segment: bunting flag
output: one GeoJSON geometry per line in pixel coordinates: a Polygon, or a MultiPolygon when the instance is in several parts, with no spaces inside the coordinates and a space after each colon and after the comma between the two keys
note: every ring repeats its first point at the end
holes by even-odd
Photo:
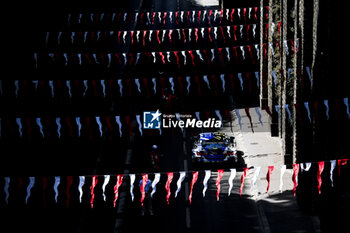
{"type": "Polygon", "coordinates": [[[22,137],[23,136],[22,131],[23,126],[22,125],[21,118],[17,117],[19,118],[16,118],[16,122],[18,126],[19,136],[22,137]]]}
{"type": "Polygon", "coordinates": [[[152,186],[151,198],[152,196],[153,198],[153,196],[156,191],[156,186],[160,180],[160,173],[155,173],[154,175],[154,179],[151,186],[152,186]]]}
{"type": "Polygon", "coordinates": [[[310,169],[312,164],[309,162],[307,163],[300,163],[301,170],[304,171],[309,171],[309,169],[310,169]]]}
{"type": "Polygon", "coordinates": [[[35,90],[39,89],[38,88],[39,81],[37,80],[32,80],[33,85],[34,83],[35,90]]]}
{"type": "Polygon", "coordinates": [[[208,185],[207,187],[208,181],[209,180],[211,175],[211,171],[209,170],[205,170],[205,176],[203,180],[203,189],[202,193],[204,198],[205,196],[205,195],[208,185]]]}
{"type": "Polygon", "coordinates": [[[136,115],[136,120],[138,124],[139,128],[140,135],[142,136],[143,134],[142,128],[142,124],[140,119],[140,115],[136,115]]]}
{"type": "Polygon", "coordinates": [[[147,185],[148,179],[148,174],[143,174],[142,177],[142,182],[140,186],[141,198],[140,203],[141,201],[141,206],[143,206],[143,202],[145,197],[145,186],[147,185]]]}
{"type": "MultiPolygon", "coordinates": [[[[298,178],[299,168],[303,171],[309,171],[312,163],[301,163],[297,164],[293,164],[293,174],[291,178],[293,182],[293,194],[296,195],[296,190],[298,183],[298,178]]],[[[333,179],[335,166],[341,167],[347,164],[348,159],[340,159],[327,161],[330,163],[330,179],[332,187],[334,187],[333,179]]],[[[66,202],[65,207],[69,209],[70,196],[71,188],[74,182],[72,176],[66,176],[67,181],[65,189],[66,202]]],[[[145,186],[152,181],[148,181],[149,174],[143,174],[140,182],[141,202],[141,206],[145,197],[145,186]]],[[[320,194],[322,182],[321,176],[325,165],[325,161],[321,161],[319,162],[314,162],[318,164],[317,178],[318,184],[317,186],[320,194]]],[[[114,196],[113,207],[115,207],[118,196],[118,190],[122,184],[123,174],[116,175],[117,179],[114,189],[114,196]]],[[[215,183],[217,189],[216,196],[218,202],[221,189],[221,185],[220,183],[224,174],[224,169],[219,169],[218,172],[215,183]]],[[[173,172],[167,172],[168,178],[165,186],[166,190],[167,203],[169,204],[169,200],[171,193],[171,184],[174,174],[173,172]]],[[[31,190],[33,189],[35,182],[35,177],[28,177],[29,181],[25,198],[25,204],[28,204],[28,201],[31,196],[31,190]]],[[[90,188],[90,194],[91,198],[89,201],[92,209],[95,193],[94,195],[94,190],[97,184],[97,175],[92,175],[92,182],[90,188]]],[[[233,186],[233,181],[236,175],[236,169],[231,168],[228,180],[228,196],[230,196],[233,186]]],[[[9,177],[4,177],[5,182],[4,187],[5,198],[4,202],[8,204],[9,197],[10,193],[9,189],[11,178],[9,177]]],[[[252,192],[260,173],[261,167],[255,167],[251,182],[250,192],[252,192]]],[[[203,180],[203,189],[202,193],[204,198],[206,192],[211,174],[211,170],[206,170],[204,179],[203,180]]],[[[192,178],[189,199],[190,205],[192,201],[193,188],[198,178],[198,171],[192,171],[192,178]]],[[[60,176],[55,176],[55,181],[53,185],[55,193],[55,202],[58,203],[59,187],[61,179],[60,176]]],[[[79,183],[78,187],[80,204],[82,203],[83,189],[82,189],[85,182],[85,176],[79,176],[79,183]]],[[[44,206],[46,205],[46,199],[45,195],[48,182],[48,177],[42,177],[42,189],[41,187],[44,206]]],[[[179,172],[179,177],[177,182],[176,197],[180,190],[182,183],[186,176],[187,172],[179,172]]],[[[156,190],[156,186],[160,179],[161,173],[154,173],[154,181],[152,182],[152,189],[151,198],[156,190]]],[[[283,184],[283,176],[286,170],[286,165],[280,165],[280,180],[279,191],[282,192],[283,184]]],[[[102,187],[102,194],[105,202],[106,200],[105,189],[110,180],[110,175],[104,175],[104,181],[102,187]]],[[[244,184],[244,180],[247,175],[249,168],[244,168],[241,178],[240,196],[242,193],[244,184]]],[[[269,191],[271,174],[275,166],[268,166],[268,170],[266,177],[268,183],[267,190],[267,194],[269,191]]],[[[133,187],[136,174],[130,174],[130,194],[133,201],[133,187]]],[[[23,177],[18,177],[18,186],[13,192],[19,192],[23,184],[23,177]]]]}
{"type": "Polygon", "coordinates": [[[330,178],[332,187],[334,187],[334,184],[333,181],[334,183],[333,178],[333,172],[336,166],[336,160],[330,160],[331,167],[330,170],[330,178]]]}
{"type": "Polygon", "coordinates": [[[72,176],[68,176],[66,177],[67,179],[66,194],[66,207],[68,208],[70,200],[70,189],[72,185],[73,181],[73,177],[72,176]]]}
{"type": "Polygon", "coordinates": [[[9,194],[9,193],[10,177],[4,177],[5,181],[4,189],[5,195],[6,193],[5,200],[6,204],[8,204],[9,194]]]}
{"type": "Polygon", "coordinates": [[[80,119],[80,117],[76,117],[76,119],[75,117],[76,123],[78,127],[78,137],[82,136],[81,135],[81,131],[82,127],[80,119]]]}
{"type": "Polygon", "coordinates": [[[118,79],[117,81],[119,88],[120,96],[123,96],[123,84],[121,79],[118,79]]]}
{"type": "Polygon", "coordinates": [[[238,119],[238,124],[239,122],[240,129],[242,129],[241,118],[241,116],[238,109],[235,109],[235,112],[238,119]]]}
{"type": "MultiPolygon", "coordinates": [[[[223,122],[223,119],[221,115],[219,110],[215,110],[215,112],[217,116],[221,123],[222,122],[223,122]]],[[[223,123],[221,124],[221,128],[223,128],[223,123]]]]}
{"type": "Polygon", "coordinates": [[[293,164],[293,171],[292,180],[294,185],[293,190],[293,194],[295,197],[296,193],[296,189],[298,184],[298,178],[299,168],[299,164],[293,164]]]}
{"type": "Polygon", "coordinates": [[[158,93],[157,92],[157,85],[156,80],[157,79],[153,78],[152,77],[153,89],[154,94],[158,93]]]}
{"type": "Polygon", "coordinates": [[[249,112],[249,108],[245,108],[245,111],[250,123],[252,132],[254,133],[253,124],[252,119],[249,112]]]}
{"type": "MultiPolygon", "coordinates": [[[[69,130],[68,131],[69,136],[72,137],[73,136],[73,132],[71,131],[73,131],[71,121],[69,117],[66,117],[66,123],[68,127],[69,130]]],[[[43,134],[42,136],[44,137],[43,134]]]]}
{"type": "Polygon", "coordinates": [[[257,167],[255,167],[253,176],[252,180],[251,189],[250,187],[250,191],[251,193],[253,189],[256,185],[257,179],[260,173],[261,167],[259,166],[257,167]]]}
{"type": "Polygon", "coordinates": [[[88,89],[88,80],[83,80],[84,86],[85,90],[84,88],[83,96],[86,96],[88,89]]]}
{"type": "MultiPolygon", "coordinates": [[[[199,25],[202,23],[209,25],[215,24],[230,23],[234,22],[234,20],[242,20],[245,24],[248,19],[257,21],[258,19],[257,13],[259,7],[249,7],[245,8],[227,8],[218,10],[216,9],[194,10],[190,11],[160,11],[154,12],[150,11],[142,12],[113,12],[109,14],[99,13],[87,13],[81,12],[67,13],[65,23],[70,26],[78,26],[82,24],[94,25],[98,25],[107,21],[113,24],[117,23],[125,26],[130,24],[135,24],[139,22],[142,26],[149,25],[156,25],[154,24],[164,25],[167,23],[178,25],[180,23],[186,25],[199,25]],[[254,8],[254,14],[252,12],[254,8]]],[[[260,8],[261,15],[264,11],[266,15],[266,20],[268,16],[268,6],[260,8]]],[[[46,33],[46,46],[49,41],[48,37],[49,33],[46,33]]],[[[74,41],[75,35],[70,38],[74,41]]]]}
{"type": "Polygon", "coordinates": [[[284,107],[287,113],[290,125],[292,125],[293,124],[292,119],[291,113],[289,108],[288,104],[284,104],[286,105],[284,107]]]}
{"type": "Polygon", "coordinates": [[[35,183],[35,177],[29,177],[29,183],[27,187],[27,194],[25,199],[25,203],[28,204],[28,200],[31,194],[31,190],[33,187],[35,183]]]}
{"type": "Polygon", "coordinates": [[[273,83],[275,87],[277,84],[277,76],[275,71],[273,69],[272,71],[273,83]]]}
{"type": "Polygon", "coordinates": [[[264,110],[265,110],[268,115],[272,118],[273,118],[273,116],[270,110],[269,106],[265,106],[264,110]]]}
{"type": "Polygon", "coordinates": [[[23,184],[23,178],[22,177],[18,177],[17,181],[18,179],[17,183],[18,183],[16,187],[15,192],[19,192],[22,188],[23,184]]]}
{"type": "MultiPolygon", "coordinates": [[[[111,121],[111,117],[109,116],[105,116],[105,121],[110,132],[114,131],[113,130],[113,126],[111,121]]],[[[111,135],[109,135],[110,140],[111,139],[111,135]]]]}
{"type": "Polygon", "coordinates": [[[339,159],[337,160],[338,168],[338,174],[340,177],[341,166],[347,164],[348,159],[339,159]]]}
{"type": "Polygon", "coordinates": [[[220,182],[223,176],[223,174],[224,170],[220,169],[218,171],[218,175],[216,181],[217,191],[216,195],[217,199],[218,202],[219,200],[219,196],[221,189],[220,182]]]}
{"type": "Polygon", "coordinates": [[[207,75],[203,75],[203,79],[207,85],[207,86],[209,90],[211,89],[209,81],[207,75]]]}
{"type": "Polygon", "coordinates": [[[18,96],[19,84],[18,80],[15,80],[15,91],[16,99],[18,96]]]}
{"type": "Polygon", "coordinates": [[[169,201],[171,193],[170,186],[173,179],[173,172],[167,172],[167,181],[165,187],[165,188],[167,192],[166,198],[167,202],[168,206],[169,205],[169,201]]]}
{"type": "Polygon", "coordinates": [[[269,195],[270,181],[271,175],[274,169],[274,166],[268,166],[268,171],[266,177],[267,183],[268,181],[267,188],[267,192],[269,195]]]}
{"type": "Polygon", "coordinates": [[[133,193],[135,178],[136,178],[135,174],[129,174],[130,180],[130,193],[132,201],[134,201],[134,193],[133,193]]]}
{"type": "Polygon", "coordinates": [[[135,78],[134,81],[137,86],[138,92],[141,93],[141,86],[138,78],[135,78]]]}
{"type": "Polygon", "coordinates": [[[229,122],[230,129],[233,134],[233,132],[232,122],[231,111],[227,110],[226,111],[225,109],[225,114],[229,122]]]}
{"type": "Polygon", "coordinates": [[[192,200],[193,188],[194,184],[197,182],[198,176],[198,171],[193,171],[192,174],[192,178],[190,191],[189,198],[189,202],[191,205],[192,200]]]}
{"type": "Polygon", "coordinates": [[[100,118],[101,117],[97,116],[95,118],[97,125],[98,123],[100,135],[102,137],[103,136],[102,125],[101,120],[100,122],[100,118]]]}
{"type": "Polygon", "coordinates": [[[280,165],[280,179],[279,192],[282,193],[283,189],[283,176],[286,170],[286,165],[280,165]]]}
{"type": "MultiPolygon", "coordinates": [[[[180,114],[179,113],[175,113],[175,115],[176,119],[180,122],[181,121],[180,114]]],[[[184,131],[183,127],[180,128],[183,134],[184,131]]]]}
{"type": "Polygon", "coordinates": [[[89,135],[89,140],[92,141],[93,137],[93,135],[90,122],[91,120],[89,116],[85,117],[85,120],[88,127],[89,135]]]}
{"type": "Polygon", "coordinates": [[[104,175],[104,181],[102,187],[102,189],[103,193],[102,193],[104,201],[106,202],[106,198],[105,189],[110,180],[110,175],[104,175]]]}
{"type": "Polygon", "coordinates": [[[243,173],[240,180],[241,185],[240,186],[239,193],[241,197],[241,195],[243,190],[244,184],[244,180],[247,175],[247,173],[249,169],[250,168],[243,168],[243,173]]]}
{"type": "Polygon", "coordinates": [[[307,111],[308,118],[310,123],[312,122],[311,115],[309,107],[309,103],[308,102],[304,102],[304,105],[307,111]]]}
{"type": "Polygon", "coordinates": [[[187,173],[183,171],[178,174],[180,174],[177,182],[177,189],[175,193],[175,198],[176,198],[178,193],[180,192],[182,183],[184,181],[186,174],[187,173]]]}
{"type": "Polygon", "coordinates": [[[119,129],[119,136],[122,137],[122,124],[120,120],[120,116],[116,116],[115,119],[118,125],[119,129]]]}
{"type": "Polygon", "coordinates": [[[254,108],[256,113],[258,116],[259,121],[261,125],[262,126],[263,126],[262,117],[262,116],[259,110],[259,107],[256,107],[254,108]]]}
{"type": "Polygon", "coordinates": [[[61,127],[60,118],[56,118],[57,130],[58,138],[61,138],[61,127]]]}
{"type": "Polygon", "coordinates": [[[169,82],[171,85],[171,90],[173,94],[175,94],[174,85],[173,77],[171,77],[169,78],[169,82]]]}
{"type": "Polygon", "coordinates": [[[314,101],[313,105],[315,114],[315,121],[317,126],[319,126],[319,119],[318,108],[319,104],[318,101],[314,101]]]}
{"type": "Polygon", "coordinates": [[[318,191],[320,195],[321,193],[322,178],[321,175],[324,169],[324,161],[319,161],[318,164],[317,178],[318,184],[318,191]]]}
{"type": "Polygon", "coordinates": [[[119,193],[118,190],[119,192],[119,187],[120,187],[123,181],[123,175],[119,174],[117,176],[117,180],[115,185],[114,188],[114,194],[113,207],[115,208],[117,200],[118,200],[119,193]]]}
{"type": "Polygon", "coordinates": [[[350,119],[350,116],[349,103],[348,97],[344,98],[343,100],[346,107],[346,111],[348,119],[350,119]]]}
{"type": "Polygon", "coordinates": [[[310,83],[312,84],[312,79],[310,69],[310,67],[305,67],[305,69],[308,75],[310,83]]]}
{"type": "Polygon", "coordinates": [[[273,106],[275,107],[275,111],[276,111],[278,115],[278,119],[280,120],[281,119],[280,106],[278,105],[273,106]]]}
{"type": "Polygon", "coordinates": [[[70,81],[71,80],[66,80],[66,84],[68,91],[69,97],[72,98],[71,86],[70,81]]]}
{"type": "MultiPolygon", "coordinates": [[[[111,69],[111,63],[117,62],[120,68],[127,66],[135,66],[141,63],[140,61],[146,64],[150,62],[159,65],[157,61],[157,54],[162,58],[162,65],[166,65],[164,54],[172,53],[176,57],[180,52],[185,60],[187,59],[186,52],[192,57],[198,50],[187,50],[185,51],[160,51],[129,53],[118,52],[113,54],[109,53],[92,54],[86,53],[54,53],[41,54],[38,58],[43,65],[47,62],[61,64],[64,59],[64,66],[75,65],[77,60],[78,60],[80,66],[83,65],[96,65],[104,68],[105,69],[111,69]],[[150,55],[152,56],[153,60],[149,60],[150,55]],[[83,56],[86,59],[82,59],[83,56]]],[[[229,51],[227,54],[228,59],[224,61],[222,51],[234,50],[236,58],[236,62],[248,62],[252,64],[256,63],[253,53],[257,54],[257,58],[259,59],[260,44],[249,44],[251,45],[246,45],[230,47],[221,47],[213,49],[210,49],[211,57],[209,61],[214,63],[214,60],[221,59],[223,65],[231,61],[229,51]],[[246,59],[245,52],[248,49],[251,59],[246,59]],[[240,57],[238,54],[238,48],[240,51],[240,57]]],[[[199,28],[188,28],[186,30],[189,34],[188,40],[187,39],[185,29],[177,29],[179,39],[185,46],[188,41],[191,42],[192,32],[199,28]]],[[[212,36],[212,28],[207,28],[208,38],[211,43],[218,40],[218,27],[213,27],[214,39],[212,36]]],[[[120,36],[122,36],[123,46],[126,42],[127,36],[133,35],[134,31],[118,31],[118,43],[120,43],[120,36]]],[[[156,37],[159,46],[165,43],[166,30],[162,30],[162,38],[160,38],[160,31],[156,29],[156,37]]],[[[143,31],[145,36],[148,31],[148,40],[151,44],[152,40],[153,30],[143,31]]],[[[69,79],[66,83],[67,90],[70,98],[72,98],[71,87],[69,79]]],[[[222,27],[220,27],[222,38],[225,42],[226,39],[224,31],[222,27]]],[[[236,31],[238,26],[233,26],[234,32],[234,40],[237,41],[236,31]]],[[[240,37],[243,38],[243,25],[240,25],[240,37]]],[[[276,73],[272,72],[274,83],[276,86],[276,73]]],[[[168,34],[169,40],[173,41],[171,37],[171,31],[169,30],[168,34]]],[[[206,49],[202,49],[201,51],[206,54],[210,51],[206,49]]],[[[203,40],[204,28],[201,28],[201,35],[203,40]]],[[[268,44],[273,50],[275,45],[271,43],[268,44]]],[[[200,61],[192,62],[193,67],[200,61]]],[[[246,29],[250,29],[251,25],[245,25],[246,29]]],[[[131,44],[132,45],[136,44],[132,39],[131,44]]],[[[279,43],[276,41],[276,47],[279,47],[279,43]]],[[[145,37],[143,37],[143,45],[145,42],[145,37]]],[[[266,48],[266,44],[263,44],[263,48],[266,48]]],[[[287,41],[288,42],[292,43],[292,39],[287,41]]],[[[95,32],[91,32],[92,36],[95,32]]],[[[186,61],[183,65],[187,65],[186,61]]],[[[101,85],[105,84],[101,81],[101,85]]],[[[82,46],[86,46],[84,43],[82,46]]]]}
{"type": "MultiPolygon", "coordinates": [[[[79,183],[78,187],[79,195],[79,199],[80,203],[82,203],[82,199],[83,193],[82,187],[84,186],[85,182],[85,176],[79,176],[79,183]]],[[[57,200],[56,201],[57,203],[57,200]]]]}
{"type": "Polygon", "coordinates": [[[48,184],[48,177],[42,177],[42,191],[43,205],[45,209],[47,205],[46,198],[46,192],[48,184]]]}
{"type": "Polygon", "coordinates": [[[54,190],[55,192],[55,201],[57,204],[58,200],[58,193],[59,195],[58,191],[58,187],[60,183],[60,178],[59,176],[55,176],[54,190]]]}
{"type": "Polygon", "coordinates": [[[233,181],[236,175],[236,169],[230,169],[229,185],[228,194],[228,196],[230,196],[233,186],[233,181]]]}
{"type": "Polygon", "coordinates": [[[243,84],[242,73],[238,73],[237,75],[240,82],[241,91],[243,92],[244,88],[243,84]]]}
{"type": "Polygon", "coordinates": [[[180,76],[178,76],[177,79],[179,86],[180,96],[183,96],[183,88],[182,77],[180,76]]]}
{"type": "Polygon", "coordinates": [[[91,208],[93,208],[93,204],[95,196],[94,191],[95,187],[97,184],[98,180],[96,175],[95,174],[92,178],[92,183],[90,187],[91,196],[90,203],[91,208]]]}

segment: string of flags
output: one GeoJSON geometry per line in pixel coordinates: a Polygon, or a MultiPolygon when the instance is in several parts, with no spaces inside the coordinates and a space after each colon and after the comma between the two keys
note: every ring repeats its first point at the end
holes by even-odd
{"type": "MultiPolygon", "coordinates": [[[[27,96],[32,91],[44,93],[49,97],[53,99],[58,96],[63,94],[73,98],[73,95],[83,97],[87,96],[90,91],[95,96],[107,97],[126,96],[130,96],[138,94],[144,94],[147,98],[160,94],[165,95],[165,89],[169,89],[170,93],[177,96],[189,96],[193,94],[202,96],[201,86],[206,86],[208,90],[212,90],[214,95],[228,93],[229,89],[232,93],[236,90],[242,92],[246,90],[252,92],[253,85],[259,88],[260,84],[260,79],[259,72],[243,72],[241,73],[211,74],[207,74],[200,76],[186,76],[151,78],[136,78],[100,80],[16,80],[3,83],[0,79],[0,86],[4,86],[7,90],[13,90],[13,94],[9,93],[9,96],[13,96],[17,98],[20,96],[27,96]]],[[[4,94],[1,87],[0,92],[0,97],[4,94]]]]}
{"type": "MultiPolygon", "coordinates": [[[[191,76],[185,76],[178,75],[175,79],[174,77],[146,78],[122,78],[103,80],[105,79],[95,80],[22,80],[6,81],[0,80],[0,97],[4,95],[4,89],[8,90],[6,96],[13,96],[17,98],[20,96],[28,96],[31,90],[37,92],[40,88],[40,92],[46,95],[52,99],[60,95],[66,95],[70,98],[77,97],[83,97],[88,96],[90,91],[93,93],[93,96],[110,97],[118,97],[140,95],[146,96],[148,98],[160,94],[165,95],[165,89],[169,88],[172,94],[180,97],[193,95],[202,96],[202,86],[206,86],[215,97],[219,94],[223,94],[248,91],[247,92],[252,93],[253,88],[260,89],[260,74],[257,70],[256,72],[242,72],[234,73],[210,74],[191,76]],[[10,90],[13,90],[12,95],[10,90]]],[[[300,74],[300,70],[297,71],[303,86],[305,84],[305,78],[300,74]]],[[[287,79],[289,80],[291,77],[292,68],[287,69],[287,79]]],[[[276,86],[276,71],[271,71],[274,78],[274,85],[276,86]]],[[[306,72],[309,78],[310,84],[312,84],[312,80],[310,72],[306,72]]],[[[288,116],[290,116],[289,106],[285,106],[288,116]]],[[[305,70],[308,71],[310,67],[306,67],[305,70]]],[[[267,80],[263,79],[266,86],[267,80]]],[[[279,111],[278,105],[275,111],[279,111]]]]}
{"type": "MultiPolygon", "coordinates": [[[[106,175],[78,176],[65,176],[43,177],[27,177],[28,181],[24,203],[28,204],[32,194],[32,190],[35,186],[42,185],[42,195],[45,202],[47,198],[46,194],[47,192],[49,179],[54,180],[53,184],[54,198],[56,205],[58,202],[58,196],[65,196],[65,206],[69,207],[71,199],[71,193],[73,188],[73,184],[77,186],[79,203],[83,203],[83,197],[88,195],[90,207],[94,209],[94,200],[96,196],[96,187],[99,182],[103,182],[102,188],[102,198],[105,203],[109,199],[113,199],[113,207],[115,207],[118,200],[120,187],[125,183],[130,186],[129,193],[133,202],[135,199],[135,182],[137,177],[140,177],[139,185],[140,197],[140,203],[142,207],[146,195],[145,187],[149,179],[152,183],[152,191],[150,195],[153,199],[155,193],[160,190],[159,184],[161,177],[165,176],[166,180],[164,188],[166,192],[166,202],[169,206],[172,196],[175,200],[181,191],[182,185],[186,178],[190,183],[190,190],[188,198],[189,203],[192,203],[193,192],[197,192],[193,187],[201,188],[201,193],[203,198],[206,196],[209,180],[215,178],[216,192],[216,198],[218,202],[223,195],[221,193],[222,189],[221,186],[224,173],[224,169],[219,169],[216,171],[207,170],[203,171],[189,171],[154,173],[106,175]],[[113,186],[113,196],[109,196],[106,190],[106,186],[113,186]],[[172,183],[176,178],[176,190],[172,193],[172,183]],[[199,173],[204,173],[203,181],[198,182],[199,173]],[[90,194],[84,193],[84,186],[89,186],[90,194]],[[60,187],[62,182],[65,186],[64,193],[60,193],[59,190],[64,190],[60,187]]],[[[334,175],[337,174],[341,178],[341,167],[347,164],[349,159],[341,159],[326,161],[299,163],[293,164],[293,171],[291,179],[293,183],[293,193],[295,197],[298,184],[298,177],[300,173],[308,172],[312,166],[317,166],[317,172],[316,176],[317,182],[317,189],[318,195],[322,193],[322,185],[325,175],[322,175],[326,164],[330,164],[329,174],[328,176],[331,182],[331,187],[334,187],[334,175]]],[[[251,183],[249,191],[251,193],[256,186],[256,182],[261,172],[261,167],[256,167],[252,168],[244,168],[240,179],[239,194],[241,197],[244,186],[244,182],[248,175],[251,177],[251,183]]],[[[278,168],[280,172],[279,187],[279,192],[283,193],[283,179],[286,169],[286,165],[281,165],[277,166],[268,166],[266,176],[267,185],[265,193],[269,194],[269,191],[272,173],[278,168]]],[[[23,177],[11,178],[13,177],[4,177],[4,183],[5,203],[9,205],[10,191],[10,186],[13,182],[17,182],[16,192],[20,191],[23,187],[25,182],[23,177]]],[[[228,181],[229,184],[227,192],[227,196],[231,196],[233,189],[233,182],[236,177],[237,171],[234,167],[228,171],[230,173],[228,181]]]]}
{"type": "MultiPolygon", "coordinates": [[[[54,137],[60,139],[67,135],[71,138],[80,138],[84,130],[89,136],[90,141],[95,137],[103,137],[103,135],[108,133],[111,140],[111,134],[118,133],[120,138],[128,134],[129,136],[133,135],[132,119],[130,115],[116,116],[106,115],[103,116],[97,116],[55,117],[17,117],[14,119],[8,118],[0,118],[0,138],[3,134],[2,131],[4,126],[8,128],[13,134],[17,127],[18,137],[21,138],[27,137],[26,138],[31,139],[33,134],[40,133],[42,139],[54,137]],[[96,136],[93,129],[97,130],[99,136],[96,136]],[[3,125],[2,119],[7,123],[3,125]],[[108,129],[108,132],[104,129],[108,129]],[[64,131],[66,135],[63,135],[64,131]]],[[[142,136],[144,135],[143,130],[143,126],[141,122],[141,115],[135,115],[134,119],[138,125],[138,133],[142,136]]],[[[215,110],[215,117],[223,119],[219,110],[215,110]]],[[[231,119],[229,110],[224,110],[225,114],[231,119]]],[[[210,115],[210,111],[206,111],[204,115],[209,119],[210,115]]],[[[199,111],[194,114],[198,117],[201,115],[199,111]]],[[[162,129],[159,129],[159,133],[162,134],[162,129]]]]}
{"type": "MultiPolygon", "coordinates": [[[[52,131],[56,128],[56,136],[59,140],[62,136],[63,127],[68,133],[69,137],[80,137],[84,128],[89,134],[90,141],[94,136],[92,128],[97,128],[101,138],[107,132],[104,128],[108,129],[109,134],[113,134],[113,132],[119,132],[120,138],[126,130],[130,136],[133,134],[132,118],[137,121],[139,134],[143,137],[142,115],[135,115],[133,118],[129,115],[103,115],[99,116],[83,116],[49,117],[17,117],[14,119],[6,117],[3,123],[0,116],[0,136],[2,136],[2,130],[3,124],[13,133],[17,127],[18,133],[18,137],[22,138],[26,132],[27,138],[32,138],[33,131],[39,131],[42,138],[48,137],[52,137],[54,133],[52,131]]],[[[335,110],[334,119],[339,118],[340,108],[340,103],[341,99],[335,99],[330,107],[328,100],[299,103],[290,106],[287,104],[284,106],[275,105],[276,112],[280,119],[282,108],[286,111],[288,117],[288,121],[291,125],[293,122],[290,112],[290,107],[294,106],[299,124],[303,125],[306,124],[302,119],[308,118],[307,122],[312,123],[311,112],[310,106],[313,106],[316,125],[320,123],[320,105],[323,105],[324,111],[323,116],[327,121],[330,120],[330,108],[335,110]],[[300,108],[304,105],[304,111],[300,108]]],[[[212,117],[223,120],[222,112],[226,119],[229,123],[232,132],[232,118],[230,109],[222,110],[218,109],[214,111],[204,111],[204,116],[206,120],[212,117]]],[[[346,97],[342,100],[345,117],[350,120],[349,98],[346,97]]],[[[254,132],[253,124],[249,108],[245,108],[244,111],[250,122],[252,132],[254,132]]],[[[240,128],[242,129],[241,116],[240,112],[244,109],[234,109],[240,128]]],[[[253,108],[259,117],[259,122],[262,126],[260,107],[253,108]]],[[[274,116],[267,105],[264,110],[269,114],[271,118],[274,116]]],[[[201,115],[199,111],[192,114],[199,120],[201,120],[201,115]]],[[[162,134],[162,129],[159,129],[159,133],[162,134]]],[[[174,114],[178,116],[179,112],[174,114]]]]}
{"type": "MultiPolygon", "coordinates": [[[[118,22],[123,23],[128,23],[145,25],[162,24],[177,24],[181,23],[194,24],[208,23],[206,24],[233,22],[237,20],[242,20],[246,21],[251,20],[258,21],[258,15],[259,7],[250,7],[246,8],[216,9],[201,10],[175,11],[160,11],[130,12],[96,13],[79,13],[75,14],[69,13],[67,16],[67,23],[70,25],[75,24],[77,25],[105,23],[109,22],[114,23],[118,22]]],[[[260,7],[260,15],[265,11],[265,19],[269,18],[268,17],[269,6],[260,7]]]]}
{"type": "MultiPolygon", "coordinates": [[[[33,54],[34,62],[34,67],[37,69],[40,64],[46,64],[55,63],[60,64],[64,67],[70,65],[96,65],[108,68],[114,67],[115,65],[124,66],[137,66],[141,61],[146,64],[154,64],[161,65],[170,64],[176,61],[178,67],[189,65],[195,66],[204,63],[209,65],[215,61],[219,61],[224,64],[229,63],[234,63],[238,64],[243,63],[247,63],[256,64],[260,59],[260,49],[262,49],[265,60],[267,56],[267,45],[274,51],[277,47],[280,52],[280,44],[275,41],[275,45],[271,42],[267,43],[263,43],[262,46],[255,44],[229,47],[225,47],[208,49],[186,50],[178,51],[156,51],[132,53],[56,53],[36,52],[33,54]]],[[[299,51],[299,40],[286,40],[282,43],[287,49],[289,51],[293,51],[293,54],[299,51]]]]}
{"type": "MultiPolygon", "coordinates": [[[[247,41],[254,40],[259,37],[258,36],[257,28],[260,26],[256,24],[244,24],[246,25],[222,26],[207,27],[195,28],[169,29],[152,30],[154,29],[146,30],[102,31],[84,31],[46,32],[45,42],[46,46],[50,45],[55,46],[63,44],[78,45],[85,45],[98,42],[114,44],[116,42],[121,45],[125,45],[129,43],[132,45],[140,45],[144,46],[148,43],[157,42],[160,46],[164,43],[182,42],[185,44],[192,41],[197,43],[205,40],[212,42],[217,40],[221,40],[225,42],[232,42],[244,39],[247,41]]],[[[264,38],[267,38],[268,30],[267,24],[264,24],[265,32],[264,38]]],[[[271,30],[271,34],[275,33],[275,30],[271,30]]],[[[180,44],[176,43],[177,47],[180,44]]]]}

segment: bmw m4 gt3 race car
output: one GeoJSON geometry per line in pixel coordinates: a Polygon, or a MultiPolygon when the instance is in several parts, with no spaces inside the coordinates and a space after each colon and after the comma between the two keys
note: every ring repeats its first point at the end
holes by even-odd
{"type": "Polygon", "coordinates": [[[194,138],[194,141],[192,149],[192,161],[197,164],[202,162],[206,163],[215,162],[237,162],[237,158],[238,152],[236,149],[236,145],[235,138],[229,136],[224,133],[217,132],[202,133],[198,136],[194,138]]]}

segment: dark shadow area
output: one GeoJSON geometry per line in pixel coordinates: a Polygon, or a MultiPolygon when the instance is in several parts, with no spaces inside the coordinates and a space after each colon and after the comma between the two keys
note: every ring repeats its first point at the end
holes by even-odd
{"type": "MultiPolygon", "coordinates": [[[[70,200],[67,207],[67,197],[65,193],[66,184],[63,178],[59,190],[58,203],[54,202],[54,191],[48,188],[45,207],[43,207],[42,191],[39,184],[32,189],[32,194],[27,205],[13,198],[22,198],[19,193],[15,196],[10,197],[9,205],[1,209],[4,216],[1,221],[2,227],[10,232],[32,231],[39,232],[79,232],[83,233],[102,232],[136,232],[140,229],[144,232],[203,232],[207,233],[218,232],[260,232],[258,218],[254,201],[244,195],[240,196],[236,193],[240,185],[238,180],[234,182],[233,193],[228,198],[227,193],[228,186],[223,179],[221,183],[221,192],[219,202],[216,197],[215,175],[209,181],[206,196],[202,196],[203,184],[199,181],[203,180],[204,173],[199,173],[198,182],[194,185],[191,205],[186,199],[185,182],[176,199],[174,195],[179,174],[174,174],[174,179],[171,185],[171,193],[168,205],[166,199],[167,193],[165,189],[166,175],[162,176],[156,187],[157,191],[151,200],[145,199],[144,203],[152,201],[153,216],[149,215],[146,208],[145,216],[141,216],[141,205],[140,200],[141,196],[137,183],[141,177],[137,176],[134,188],[134,202],[129,194],[130,188],[128,177],[124,177],[123,185],[119,189],[119,197],[114,208],[112,207],[114,198],[113,185],[116,181],[116,177],[111,177],[111,182],[107,185],[105,193],[107,197],[106,202],[103,200],[101,187],[104,179],[100,178],[95,188],[94,209],[90,208],[90,187],[91,179],[86,180],[86,184],[83,188],[84,192],[82,203],[79,203],[79,194],[77,190],[71,190],[70,200]],[[191,226],[188,230],[186,226],[191,226]]],[[[77,180],[73,179],[73,187],[75,187],[77,180]]],[[[191,175],[184,181],[190,181],[191,175]]],[[[21,189],[21,193],[25,195],[25,191],[21,189]]],[[[154,179],[151,174],[150,179],[154,179]]]]}
{"type": "Polygon", "coordinates": [[[293,195],[293,191],[285,191],[281,194],[275,194],[271,195],[266,199],[260,200],[256,203],[262,208],[265,215],[268,221],[271,233],[286,232],[286,233],[293,232],[304,232],[313,233],[315,232],[313,224],[311,218],[311,216],[301,211],[298,206],[295,198],[293,195]]]}

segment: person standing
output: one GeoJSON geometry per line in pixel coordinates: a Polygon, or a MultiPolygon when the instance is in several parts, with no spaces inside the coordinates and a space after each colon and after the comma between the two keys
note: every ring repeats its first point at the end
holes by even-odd
{"type": "MultiPolygon", "coordinates": [[[[153,214],[152,199],[150,194],[151,192],[152,180],[148,179],[144,189],[145,192],[145,196],[144,203],[141,210],[141,216],[144,216],[146,212],[147,211],[150,216],[153,216],[153,214]]],[[[140,188],[142,184],[142,180],[140,180],[139,184],[140,188]]]]}

